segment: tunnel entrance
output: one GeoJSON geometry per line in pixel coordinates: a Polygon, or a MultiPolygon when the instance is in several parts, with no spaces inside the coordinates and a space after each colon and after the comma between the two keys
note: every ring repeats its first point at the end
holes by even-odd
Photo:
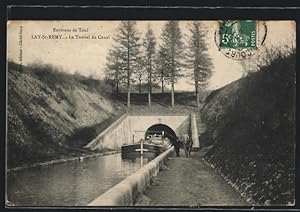
{"type": "Polygon", "coordinates": [[[161,136],[165,137],[163,138],[168,138],[171,142],[175,139],[177,138],[176,134],[169,126],[162,124],[157,124],[153,125],[146,130],[145,136],[145,140],[147,140],[147,139],[155,134],[161,136]]]}

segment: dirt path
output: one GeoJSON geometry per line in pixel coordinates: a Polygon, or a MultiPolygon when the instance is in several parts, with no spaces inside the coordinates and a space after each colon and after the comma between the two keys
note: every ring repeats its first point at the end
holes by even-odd
{"type": "Polygon", "coordinates": [[[165,170],[159,172],[159,174],[155,177],[151,186],[145,191],[144,195],[150,199],[150,205],[157,206],[234,206],[248,205],[243,199],[234,191],[232,187],[227,184],[222,177],[215,173],[202,159],[205,153],[204,151],[196,152],[192,152],[192,156],[190,158],[186,158],[183,151],[179,152],[181,157],[173,157],[167,162],[165,170]]]}

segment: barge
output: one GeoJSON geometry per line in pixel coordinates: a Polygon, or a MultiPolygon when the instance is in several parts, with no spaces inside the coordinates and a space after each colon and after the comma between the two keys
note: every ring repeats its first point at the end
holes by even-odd
{"type": "Polygon", "coordinates": [[[122,158],[129,158],[146,157],[152,157],[152,158],[157,156],[163,152],[170,147],[171,147],[170,143],[168,139],[164,139],[157,137],[153,137],[144,141],[142,138],[138,143],[128,144],[126,144],[122,145],[121,150],[122,158]]]}

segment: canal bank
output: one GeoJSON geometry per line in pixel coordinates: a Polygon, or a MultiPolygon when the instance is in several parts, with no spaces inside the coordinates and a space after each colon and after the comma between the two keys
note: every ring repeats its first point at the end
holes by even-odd
{"type": "MultiPolygon", "coordinates": [[[[91,153],[74,157],[59,159],[41,163],[36,163],[29,166],[18,167],[13,169],[8,170],[8,181],[7,185],[8,193],[8,200],[19,206],[45,206],[58,205],[67,206],[76,205],[83,206],[115,185],[124,179],[129,182],[126,191],[118,189],[113,193],[118,195],[116,198],[106,198],[100,205],[104,203],[108,205],[134,205],[138,197],[147,187],[150,183],[151,178],[159,172],[161,166],[172,152],[172,148],[163,153],[151,161],[142,159],[129,162],[121,160],[121,156],[114,156],[107,158],[105,156],[116,155],[119,151],[102,152],[108,149],[119,149],[123,144],[134,143],[144,138],[149,132],[153,133],[152,128],[155,127],[156,132],[161,133],[165,132],[180,137],[190,132],[191,118],[191,114],[160,115],[152,116],[154,115],[137,116],[124,114],[95,138],[85,146],[91,153]],[[67,192],[73,194],[67,196],[67,192]],[[54,189],[58,189],[58,193],[54,189]],[[144,164],[148,163],[145,167],[144,164]]],[[[102,201],[96,201],[96,206],[102,201]]]]}
{"type": "Polygon", "coordinates": [[[121,159],[121,153],[116,153],[114,154],[104,155],[96,157],[91,157],[80,160],[76,160],[44,166],[39,166],[8,173],[7,176],[7,199],[14,204],[14,206],[20,207],[37,206],[41,207],[46,206],[85,206],[90,202],[120,182],[139,170],[146,164],[152,160],[152,158],[121,159]]]}
{"type": "Polygon", "coordinates": [[[127,206],[134,205],[140,197],[150,184],[152,178],[156,176],[167,161],[174,151],[173,147],[167,150],[152,160],[136,172],[118,184],[113,187],[97,198],[88,204],[88,206],[127,206]]]}
{"type": "Polygon", "coordinates": [[[90,158],[101,156],[109,155],[113,154],[120,153],[120,150],[114,150],[110,151],[107,151],[95,153],[96,152],[91,152],[90,154],[82,155],[77,155],[79,156],[65,158],[52,160],[44,162],[33,163],[33,164],[16,167],[8,169],[7,168],[7,173],[18,171],[30,168],[47,166],[66,162],[74,161],[78,160],[81,161],[85,159],[90,158]]]}
{"type": "Polygon", "coordinates": [[[159,172],[157,176],[152,179],[149,187],[148,187],[135,205],[138,206],[181,206],[190,207],[213,206],[246,206],[248,205],[232,187],[226,183],[226,181],[204,162],[203,157],[208,150],[204,148],[199,151],[193,152],[190,158],[185,158],[184,153],[181,149],[181,157],[174,157],[169,159],[165,165],[164,169],[159,172]]]}

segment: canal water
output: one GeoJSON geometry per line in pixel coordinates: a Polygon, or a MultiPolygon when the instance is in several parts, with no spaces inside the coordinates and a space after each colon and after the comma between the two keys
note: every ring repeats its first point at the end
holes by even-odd
{"type": "Polygon", "coordinates": [[[73,161],[41,167],[36,167],[14,172],[10,172],[7,177],[7,194],[8,200],[18,206],[84,206],[115,185],[139,169],[144,165],[151,160],[151,158],[121,159],[121,153],[102,156],[73,161]]]}

